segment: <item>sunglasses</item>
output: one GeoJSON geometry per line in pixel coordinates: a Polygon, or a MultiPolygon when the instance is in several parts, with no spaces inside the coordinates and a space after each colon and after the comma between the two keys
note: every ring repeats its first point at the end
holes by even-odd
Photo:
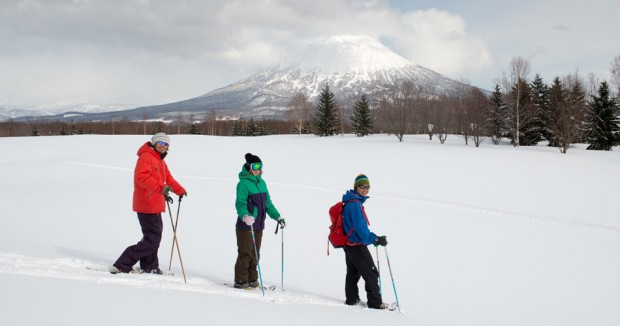
{"type": "Polygon", "coordinates": [[[161,141],[157,141],[156,144],[159,145],[167,147],[169,146],[169,143],[161,141]]]}
{"type": "Polygon", "coordinates": [[[357,186],[362,189],[368,190],[370,189],[370,185],[359,185],[361,186],[357,186]]]}
{"type": "Polygon", "coordinates": [[[263,166],[263,164],[261,163],[253,163],[249,164],[250,169],[256,171],[261,170],[263,166]]]}

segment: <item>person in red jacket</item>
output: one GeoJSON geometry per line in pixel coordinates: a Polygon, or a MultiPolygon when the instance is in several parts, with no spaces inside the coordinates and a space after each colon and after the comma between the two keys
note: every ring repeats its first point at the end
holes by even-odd
{"type": "Polygon", "coordinates": [[[111,274],[133,272],[133,266],[139,261],[142,272],[158,274],[162,273],[159,267],[158,256],[158,251],[162,236],[163,224],[161,213],[165,212],[166,198],[171,191],[181,197],[186,196],[187,192],[173,177],[169,171],[164,159],[168,153],[170,138],[164,133],[156,133],[150,141],[142,145],[137,152],[138,158],[134,173],[133,209],[136,213],[142,230],[143,237],[137,244],[127,247],[110,269],[111,274]]]}

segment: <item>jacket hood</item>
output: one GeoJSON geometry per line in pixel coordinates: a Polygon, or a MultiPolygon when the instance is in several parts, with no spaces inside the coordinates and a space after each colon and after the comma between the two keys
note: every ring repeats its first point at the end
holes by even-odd
{"type": "Polygon", "coordinates": [[[347,190],[347,191],[343,196],[342,200],[343,202],[345,201],[354,200],[352,199],[359,200],[362,204],[366,201],[365,200],[369,198],[369,196],[363,196],[356,192],[355,190],[351,189],[352,190],[347,190]]]}
{"type": "Polygon", "coordinates": [[[138,150],[137,155],[140,156],[145,153],[148,153],[154,156],[163,160],[167,155],[167,150],[165,153],[161,154],[156,151],[152,146],[150,142],[147,141],[146,143],[141,146],[138,150]]]}
{"type": "Polygon", "coordinates": [[[259,175],[255,176],[253,175],[246,169],[245,164],[244,164],[241,169],[241,170],[238,175],[240,180],[245,179],[251,180],[253,181],[262,179],[262,170],[259,175]]]}

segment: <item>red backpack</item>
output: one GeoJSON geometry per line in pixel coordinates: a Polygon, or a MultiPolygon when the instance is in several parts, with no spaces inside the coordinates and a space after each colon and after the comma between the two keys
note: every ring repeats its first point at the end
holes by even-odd
{"type": "MultiPolygon", "coordinates": [[[[352,227],[346,235],[344,232],[342,218],[342,214],[344,205],[350,201],[344,202],[340,202],[340,201],[335,204],[329,208],[329,214],[331,222],[329,229],[327,253],[329,256],[329,243],[331,243],[334,248],[340,248],[346,246],[348,243],[348,236],[354,231],[352,227]]],[[[361,210],[366,218],[368,224],[369,224],[368,219],[365,212],[363,205],[361,210]]],[[[350,200],[353,201],[359,201],[357,200],[350,200]]]]}

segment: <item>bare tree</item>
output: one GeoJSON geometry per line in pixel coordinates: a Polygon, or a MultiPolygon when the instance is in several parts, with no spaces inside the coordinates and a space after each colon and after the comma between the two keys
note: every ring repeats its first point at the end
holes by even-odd
{"type": "Polygon", "coordinates": [[[147,110],[143,110],[142,115],[142,119],[143,135],[146,135],[147,133],[147,128],[148,116],[148,112],[147,110]]]}
{"type": "Polygon", "coordinates": [[[527,77],[530,71],[530,65],[528,61],[519,56],[512,59],[510,65],[509,75],[508,76],[504,73],[500,83],[503,86],[505,94],[510,94],[505,103],[511,108],[513,118],[512,124],[513,128],[513,143],[515,147],[520,146],[520,135],[523,121],[521,120],[528,115],[521,111],[527,111],[532,104],[523,101],[527,101],[528,96],[524,93],[528,91],[529,85],[528,87],[527,77]]]}
{"type": "Polygon", "coordinates": [[[304,130],[307,129],[311,114],[312,105],[305,94],[300,92],[296,92],[292,97],[287,104],[287,108],[286,115],[290,120],[294,122],[295,129],[300,136],[304,130]]]}
{"type": "Polygon", "coordinates": [[[437,100],[432,102],[433,106],[432,122],[434,126],[435,131],[441,144],[444,144],[447,139],[448,135],[453,128],[454,123],[455,125],[454,110],[453,102],[445,98],[442,100],[437,100]]]}
{"type": "Polygon", "coordinates": [[[401,143],[405,134],[409,133],[413,125],[415,100],[419,95],[419,89],[411,80],[403,81],[401,85],[396,85],[386,92],[380,101],[379,106],[379,113],[381,117],[379,120],[382,125],[382,129],[389,133],[396,135],[396,136],[401,143]]]}
{"type": "Polygon", "coordinates": [[[466,104],[469,120],[470,133],[476,147],[478,147],[484,141],[486,133],[486,129],[487,113],[490,109],[490,103],[482,91],[476,88],[471,88],[466,104]]]}
{"type": "Polygon", "coordinates": [[[177,134],[181,134],[181,130],[183,122],[184,123],[183,119],[184,120],[182,115],[181,112],[177,112],[176,125],[177,129],[176,132],[177,134]]]}
{"type": "Polygon", "coordinates": [[[610,71],[612,79],[612,83],[617,87],[618,91],[618,96],[620,96],[620,55],[616,55],[611,63],[610,71]]]}

